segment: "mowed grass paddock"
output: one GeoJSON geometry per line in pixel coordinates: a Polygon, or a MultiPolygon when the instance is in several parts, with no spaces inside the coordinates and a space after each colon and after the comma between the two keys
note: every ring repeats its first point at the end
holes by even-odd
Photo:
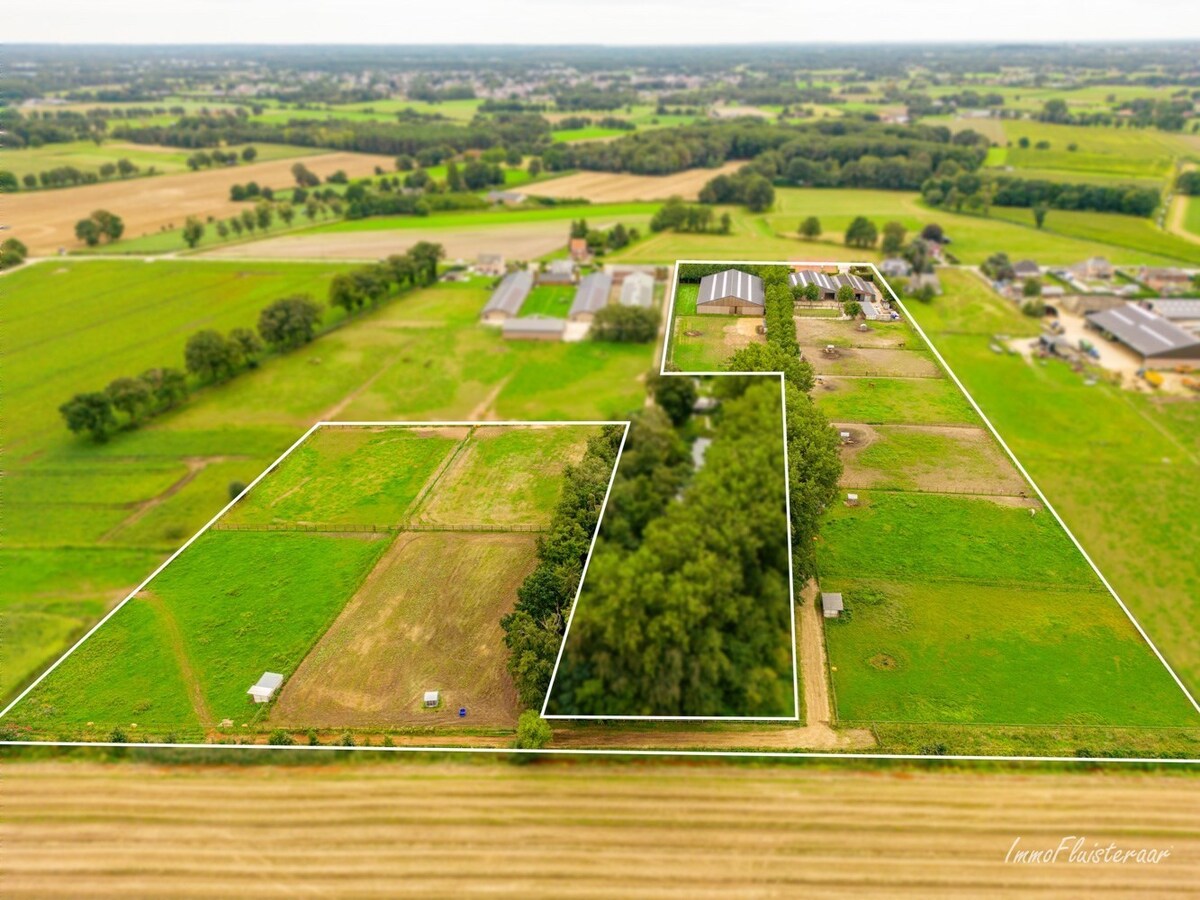
{"type": "Polygon", "coordinates": [[[465,428],[322,426],[243,497],[243,522],[217,521],[18,704],[5,722],[23,734],[103,739],[116,728],[195,739],[259,725],[268,708],[251,704],[245,691],[267,670],[287,678],[283,720],[297,728],[354,726],[401,727],[432,723],[415,719],[423,690],[450,690],[457,705],[474,705],[480,714],[464,724],[514,727],[518,710],[499,621],[515,604],[517,588],[536,562],[536,530],[545,526],[558,499],[565,466],[579,459],[595,426],[465,428]],[[429,498],[436,498],[414,533],[402,530],[429,498]],[[373,518],[384,520],[378,530],[360,531],[373,518]]]}

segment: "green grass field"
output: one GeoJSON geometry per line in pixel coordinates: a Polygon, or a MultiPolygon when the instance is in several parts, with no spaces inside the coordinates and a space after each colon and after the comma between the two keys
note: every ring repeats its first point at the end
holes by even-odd
{"type": "Polygon", "coordinates": [[[1186,199],[1186,208],[1184,216],[1184,228],[1193,235],[1200,237],[1200,197],[1191,197],[1186,199]]]}
{"type": "Polygon", "coordinates": [[[164,734],[186,732],[230,718],[240,723],[255,713],[245,693],[265,670],[289,675],[329,625],[386,547],[388,540],[306,534],[209,532],[124,607],[17,706],[5,721],[13,728],[31,727],[40,733],[81,735],[105,740],[113,727],[164,734]]]}
{"type": "Polygon", "coordinates": [[[404,518],[422,487],[459,441],[433,432],[399,428],[366,429],[325,426],[315,432],[234,506],[222,519],[220,524],[285,524],[308,523],[394,526],[404,518]]]}
{"type": "Polygon", "coordinates": [[[996,355],[987,348],[995,333],[1036,335],[1036,326],[968,273],[944,272],[945,294],[929,305],[913,304],[912,312],[1156,644],[1192,691],[1200,690],[1200,558],[1182,549],[1200,545],[1200,404],[1132,393],[1104,383],[1089,385],[1062,363],[1030,364],[1018,357],[996,355]]]}
{"type": "Polygon", "coordinates": [[[201,328],[253,325],[260,308],[279,296],[309,290],[321,301],[336,264],[103,261],[47,262],[6,275],[6,503],[0,566],[19,573],[0,605],[0,633],[5,639],[6,666],[0,667],[0,695],[11,696],[228,502],[231,483],[248,484],[319,419],[391,421],[473,418],[534,419],[621,418],[642,401],[637,379],[652,367],[651,347],[594,343],[510,343],[477,322],[488,292],[484,282],[439,286],[399,298],[383,309],[325,335],[297,352],[265,360],[259,369],[195,395],[184,408],[100,445],[70,435],[55,408],[74,392],[102,388],[111,378],[159,365],[180,365],[186,336],[201,328]]]}
{"type": "Polygon", "coordinates": [[[594,204],[590,205],[508,209],[503,207],[477,211],[440,213],[427,216],[383,216],[341,221],[316,226],[307,233],[330,233],[408,229],[452,229],[547,221],[566,221],[579,218],[617,218],[651,216],[659,205],[652,203],[624,203],[620,204],[594,204]]]}
{"type": "Polygon", "coordinates": [[[526,298],[520,310],[520,316],[547,316],[561,318],[566,318],[570,310],[575,294],[575,287],[571,285],[548,285],[536,285],[526,298]]]}
{"type": "Polygon", "coordinates": [[[832,421],[878,424],[975,424],[978,420],[965,398],[949,380],[942,378],[842,378],[829,376],[813,392],[814,399],[832,421]]]}

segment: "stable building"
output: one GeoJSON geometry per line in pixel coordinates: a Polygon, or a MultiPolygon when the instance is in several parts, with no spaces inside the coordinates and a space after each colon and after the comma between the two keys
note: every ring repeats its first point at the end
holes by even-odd
{"type": "Polygon", "coordinates": [[[264,672],[256,684],[249,688],[247,692],[254,702],[259,704],[269,702],[278,688],[282,685],[284,678],[281,673],[264,672]]]}
{"type": "Polygon", "coordinates": [[[1182,363],[1200,364],[1200,338],[1135,303],[1087,314],[1088,324],[1109,338],[1124,345],[1140,356],[1147,367],[1171,368],[1182,363]]]}
{"type": "Polygon", "coordinates": [[[765,311],[765,296],[762,278],[734,269],[730,269],[701,278],[697,300],[697,314],[763,316],[765,311]]]}
{"type": "Polygon", "coordinates": [[[655,281],[652,275],[641,272],[635,272],[626,276],[622,284],[619,299],[620,305],[628,307],[651,308],[653,300],[653,292],[655,281]]]}
{"type": "Polygon", "coordinates": [[[843,598],[841,593],[831,593],[825,592],[821,594],[821,604],[824,618],[838,618],[844,610],[843,598]]]}
{"type": "Polygon", "coordinates": [[[816,286],[820,293],[819,300],[828,301],[836,301],[838,291],[845,286],[849,286],[854,293],[854,299],[861,303],[865,300],[875,300],[879,295],[874,285],[856,275],[847,273],[831,274],[815,269],[800,269],[789,274],[789,285],[793,288],[804,288],[811,284],[816,286]]]}
{"type": "Polygon", "coordinates": [[[562,341],[567,323],[562,318],[535,316],[526,316],[507,319],[501,325],[501,334],[504,339],[518,340],[562,341]]]}
{"type": "Polygon", "coordinates": [[[492,294],[481,313],[481,321],[486,324],[501,324],[510,318],[517,316],[525,300],[533,288],[534,279],[531,272],[524,270],[506,275],[492,294]]]}
{"type": "Polygon", "coordinates": [[[612,282],[611,276],[602,272],[597,272],[588,275],[581,279],[575,293],[574,299],[567,318],[573,322],[590,322],[596,313],[608,305],[612,282]]]}

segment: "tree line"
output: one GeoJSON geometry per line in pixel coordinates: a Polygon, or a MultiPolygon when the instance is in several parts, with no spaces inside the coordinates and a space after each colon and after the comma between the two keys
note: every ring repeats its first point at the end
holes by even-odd
{"type": "MultiPolygon", "coordinates": [[[[138,376],[113,379],[103,390],[77,393],[58,408],[68,429],[77,434],[88,434],[95,442],[104,442],[117,430],[134,428],[186,401],[190,390],[189,375],[197,386],[225,382],[244,370],[256,368],[265,349],[286,353],[314,340],[323,319],[321,307],[306,293],[278,299],[261,310],[255,330],[239,326],[226,334],[208,328],[191,335],[185,344],[183,370],[167,367],[150,369],[138,376]]],[[[335,276],[329,284],[328,303],[350,315],[377,304],[389,296],[436,281],[437,262],[445,255],[442,246],[421,241],[404,254],[397,254],[380,263],[361,267],[335,276]]]]}

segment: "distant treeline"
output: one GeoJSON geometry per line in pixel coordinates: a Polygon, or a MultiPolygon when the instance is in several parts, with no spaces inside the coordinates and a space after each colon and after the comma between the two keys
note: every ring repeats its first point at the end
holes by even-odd
{"type": "Polygon", "coordinates": [[[539,115],[524,113],[506,113],[477,118],[465,125],[429,120],[400,123],[336,119],[293,119],[286,123],[271,123],[223,112],[208,115],[183,117],[170,125],[152,126],[122,125],[114,130],[113,137],[138,143],[195,148],[219,147],[223,144],[270,143],[388,155],[416,155],[429,148],[446,148],[448,156],[470,150],[483,150],[498,146],[515,148],[524,153],[536,153],[550,144],[550,124],[539,115]]]}
{"type": "Polygon", "coordinates": [[[716,167],[731,160],[754,160],[754,170],[774,181],[796,185],[871,187],[915,190],[947,160],[969,170],[979,168],[986,155],[986,142],[972,131],[956,137],[943,127],[885,125],[861,121],[823,122],[784,126],[741,120],[730,122],[706,122],[676,128],[637,132],[609,142],[585,142],[551,147],[542,154],[546,168],[555,171],[576,168],[644,174],[667,174],[695,167],[716,167]]]}
{"type": "Polygon", "coordinates": [[[928,178],[920,187],[925,201],[933,206],[943,206],[959,210],[964,206],[974,211],[985,211],[992,205],[1007,207],[1044,208],[1118,213],[1145,217],[1153,214],[1161,199],[1157,189],[1129,185],[1074,184],[1034,179],[1024,179],[1007,175],[982,177],[974,173],[928,178]]]}

